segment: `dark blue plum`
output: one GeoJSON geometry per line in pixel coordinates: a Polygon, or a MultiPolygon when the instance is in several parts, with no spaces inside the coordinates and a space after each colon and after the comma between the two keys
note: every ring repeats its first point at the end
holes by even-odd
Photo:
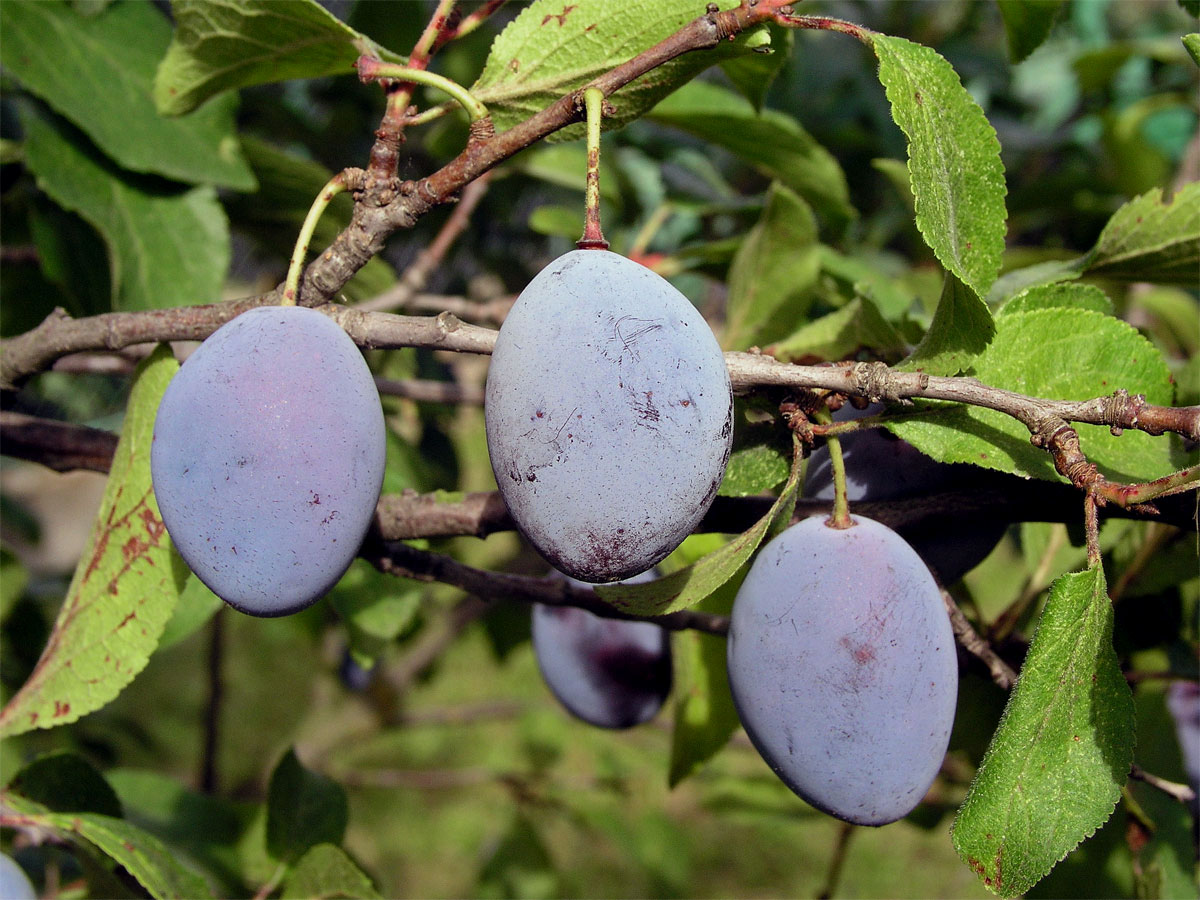
{"type": "Polygon", "coordinates": [[[238,610],[261,617],[294,613],[319,599],[338,581],[356,555],[370,523],[380,493],[385,463],[385,425],[373,378],[357,347],[335,322],[315,310],[295,307],[260,307],[240,315],[217,330],[187,360],[168,386],[158,409],[151,452],[152,481],[165,526],[184,560],[211,590],[238,610]]]}
{"type": "MultiPolygon", "coordinates": [[[[868,502],[916,498],[939,492],[968,491],[999,483],[1005,476],[966,464],[949,464],[937,462],[882,428],[847,433],[839,437],[845,462],[848,500],[868,502]]],[[[937,522],[899,529],[900,533],[934,571],[943,584],[952,584],[988,556],[1005,532],[1005,522],[974,519],[937,522]]],[[[832,500],[834,496],[831,465],[827,448],[823,446],[813,451],[808,464],[803,496],[817,500],[832,500]]],[[[885,407],[876,404],[860,411],[847,404],[833,416],[837,422],[881,414],[885,407]]]]}
{"type": "Polygon", "coordinates": [[[728,642],[728,678],[738,714],[755,747],[783,782],[808,803],[847,822],[880,826],[906,816],[922,799],[937,774],[946,751],[956,709],[958,672],[955,644],[940,592],[924,563],[897,533],[866,517],[852,516],[854,527],[834,530],[820,516],[801,521],[770,542],[758,555],[734,600],[728,642]]]}
{"type": "MultiPolygon", "coordinates": [[[[672,669],[669,634],[654,623],[604,618],[578,608],[534,604],[532,611],[532,645],[543,678],[560,703],[577,718],[596,726],[615,729],[629,728],[647,721],[656,715],[671,691],[672,669]]],[[[633,578],[633,582],[650,578],[633,578]]]]}

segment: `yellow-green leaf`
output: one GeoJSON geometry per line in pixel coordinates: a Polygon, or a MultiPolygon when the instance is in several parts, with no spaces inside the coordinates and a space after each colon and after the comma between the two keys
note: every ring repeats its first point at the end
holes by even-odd
{"type": "Polygon", "coordinates": [[[158,402],[178,366],[168,348],[158,348],[138,369],[101,507],[47,645],[28,680],[0,711],[0,737],[67,724],[107,704],[144,668],[175,605],[187,571],[172,549],[151,488],[149,454],[158,402]]]}
{"type": "Polygon", "coordinates": [[[5,792],[3,802],[22,823],[50,831],[63,838],[84,839],[123,867],[157,900],[197,900],[214,896],[205,880],[181,862],[177,854],[152,835],[122,819],[89,812],[51,812],[41,805],[11,792],[5,792]]]}
{"type": "MultiPolygon", "coordinates": [[[[658,43],[704,13],[704,4],[688,0],[577,0],[533,0],[494,41],[485,68],[470,92],[488,106],[498,130],[506,129],[549,106],[553,102],[658,43]]],[[[606,130],[627,124],[710,65],[770,46],[770,32],[764,27],[753,29],[712,49],[686,53],[626,85],[606,99],[612,111],[603,118],[606,130]]],[[[557,132],[551,140],[577,139],[583,135],[582,124],[557,132]]],[[[736,7],[738,0],[721,0],[722,8],[736,7]]]]}

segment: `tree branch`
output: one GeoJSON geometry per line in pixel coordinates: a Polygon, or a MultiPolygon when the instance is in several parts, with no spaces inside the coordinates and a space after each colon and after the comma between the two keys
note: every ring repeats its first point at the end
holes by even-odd
{"type": "Polygon", "coordinates": [[[668,630],[694,629],[712,634],[726,634],[728,627],[727,617],[689,610],[649,618],[626,615],[602,600],[589,588],[580,588],[560,578],[552,577],[544,578],[486,571],[467,566],[447,556],[419,550],[402,543],[390,543],[365,548],[362,555],[381,572],[425,582],[438,582],[455,586],[480,599],[490,602],[503,600],[582,608],[604,618],[649,620],[668,630]]]}

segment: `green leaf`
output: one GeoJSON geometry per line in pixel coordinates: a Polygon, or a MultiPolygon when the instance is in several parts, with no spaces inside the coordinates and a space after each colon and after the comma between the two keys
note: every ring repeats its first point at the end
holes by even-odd
{"type": "Polygon", "coordinates": [[[625,613],[644,616],[662,615],[693,606],[730,580],[749,559],[768,534],[786,525],[790,520],[795,505],[801,466],[794,463],[791,474],[780,495],[767,514],[748,530],[691,565],[651,582],[636,584],[597,585],[595,589],[599,597],[625,613]]]}
{"type": "Polygon", "coordinates": [[[1113,303],[1102,290],[1092,285],[1056,283],[1027,288],[1011,296],[998,311],[996,315],[1004,315],[1038,309],[1058,307],[1068,307],[1092,310],[1111,317],[1113,313],[1113,303]]]}
{"type": "Polygon", "coordinates": [[[173,609],[186,571],[175,560],[151,487],[149,455],[157,403],[178,366],[168,348],[160,347],[138,367],[101,507],[48,643],[28,680],[0,711],[0,737],[67,724],[107,704],[144,668],[173,609]]]}
{"type": "MultiPolygon", "coordinates": [[[[1002,315],[996,321],[996,334],[986,351],[974,360],[974,375],[984,384],[1038,397],[1067,400],[1083,400],[1108,395],[1120,387],[1146,396],[1148,403],[1170,405],[1173,392],[1169,369],[1158,350],[1128,323],[1086,308],[1052,307],[1002,315]]],[[[1031,446],[1028,430],[1014,419],[997,411],[939,404],[927,406],[926,414],[892,422],[889,430],[941,462],[964,462],[1046,480],[1061,480],[1048,454],[1031,446]]],[[[1174,471],[1167,442],[1140,431],[1127,431],[1118,436],[1101,426],[1077,425],[1082,449],[1107,477],[1126,482],[1146,481],[1174,471]]]]}
{"type": "Polygon", "coordinates": [[[1111,815],[1132,762],[1134,726],[1132,696],[1112,647],[1113,614],[1102,569],[1062,576],[1053,586],[1021,672],[991,744],[953,826],[955,849],[988,887],[1007,897],[1027,891],[1073,848],[1096,831],[1111,815]]]}
{"type": "Polygon", "coordinates": [[[791,443],[786,434],[772,423],[762,423],[735,428],[734,445],[718,492],[719,496],[754,496],[774,489],[786,480],[790,471],[791,453],[791,443]]]}
{"type": "Polygon", "coordinates": [[[524,813],[519,811],[504,834],[491,841],[491,850],[480,869],[472,895],[479,898],[526,898],[530,900],[548,900],[564,895],[554,861],[533,824],[524,813]]]}
{"type": "Polygon", "coordinates": [[[770,34],[770,46],[755,53],[722,62],[720,67],[738,92],[752,104],[755,110],[761,112],[765,102],[767,93],[782,68],[787,64],[794,42],[794,30],[770,22],[766,25],[770,34]]]}
{"type": "Polygon", "coordinates": [[[769,109],[758,114],[750,102],[722,86],[696,80],[680,89],[653,108],[647,116],[650,120],[677,128],[732,152],[768,176],[779,181],[806,200],[820,212],[838,221],[847,221],[857,214],[849,201],[849,193],[845,175],[836,159],[824,148],[791,116],[769,109]]]}
{"type": "Polygon", "coordinates": [[[61,813],[51,812],[41,805],[7,791],[2,800],[26,824],[47,829],[64,838],[83,838],[123,867],[155,898],[212,898],[212,893],[203,878],[181,864],[174,853],[156,838],[123,820],[99,814],[82,812],[61,813]]]}
{"type": "Polygon", "coordinates": [[[189,572],[172,616],[166,625],[159,641],[159,650],[165,649],[185,639],[206,625],[219,610],[224,607],[224,602],[217,596],[193,574],[189,572]]]}
{"type": "Polygon", "coordinates": [[[1164,202],[1161,189],[1155,188],[1121,206],[1105,226],[1095,246],[1083,260],[1083,270],[1086,275],[1128,281],[1146,281],[1178,283],[1194,287],[1200,260],[1200,182],[1192,182],[1182,187],[1168,202],[1164,202]]]}
{"type": "Polygon", "coordinates": [[[365,560],[356,560],[327,597],[345,623],[350,639],[350,648],[356,662],[369,669],[390,643],[411,626],[420,608],[421,589],[416,583],[380,573],[365,560]]]}
{"type": "Polygon", "coordinates": [[[102,234],[109,253],[115,307],[124,311],[206,303],[218,301],[230,258],[228,224],[214,189],[210,185],[177,191],[115,169],[85,138],[62,119],[44,114],[27,103],[20,107],[22,125],[26,134],[27,163],[41,189],[62,206],[79,214],[102,234]]]}
{"type": "MultiPolygon", "coordinates": [[[[0,545],[0,625],[4,622],[15,603],[19,600],[24,591],[29,579],[29,572],[14,552],[7,546],[0,545]]],[[[7,524],[8,508],[4,509],[7,524]]]]}
{"type": "Polygon", "coordinates": [[[75,317],[108,313],[112,304],[112,287],[109,281],[107,247],[98,232],[80,217],[64,209],[47,197],[40,195],[31,204],[29,210],[29,225],[43,275],[70,298],[67,308],[75,317]]]}
{"type": "Polygon", "coordinates": [[[823,244],[818,246],[821,263],[822,273],[840,292],[842,297],[862,296],[872,301],[884,318],[891,322],[902,319],[913,304],[914,294],[898,285],[901,267],[906,267],[907,263],[896,261],[889,266],[889,260],[886,254],[873,255],[860,253],[855,256],[847,256],[823,244]]]}
{"type": "Polygon", "coordinates": [[[974,291],[951,273],[947,271],[941,297],[928,331],[911,354],[896,367],[901,370],[919,371],[934,375],[955,375],[969,368],[976,356],[983,352],[995,333],[995,325],[988,307],[974,291]]]}
{"type": "MultiPolygon", "coordinates": [[[[253,877],[237,854],[238,843],[247,832],[252,815],[261,811],[260,804],[236,803],[219,796],[199,793],[186,788],[175,779],[153,771],[133,769],[117,769],[107,773],[108,780],[124,805],[126,820],[162,841],[180,854],[189,864],[194,861],[202,871],[219,879],[215,887],[218,896],[235,897],[244,892],[244,881],[253,877]]],[[[262,843],[261,826],[257,844],[262,843]]]]}
{"type": "Polygon", "coordinates": [[[56,812],[93,812],[117,818],[123,817],[122,806],[115,792],[98,770],[82,756],[67,750],[43,755],[21,769],[9,784],[7,788],[56,812]]]}
{"type": "Polygon", "coordinates": [[[220,92],[261,84],[336,74],[354,75],[353,64],[362,53],[376,55],[388,62],[404,62],[404,58],[388,51],[346,25],[313,0],[173,0],[172,11],[176,24],[174,36],[155,76],[153,95],[159,111],[166,115],[186,114],[220,92]]]}
{"type": "MultiPolygon", "coordinates": [[[[740,724],[727,678],[727,641],[722,637],[689,630],[675,635],[672,646],[675,661],[674,704],[674,723],[668,780],[671,787],[693,774],[725,745],[740,724]]],[[[706,612],[728,615],[748,567],[744,567],[735,576],[698,604],[697,608],[706,612]]]]}
{"type": "Polygon", "coordinates": [[[3,64],[31,91],[82,130],[105,153],[119,165],[134,172],[151,173],[190,183],[208,183],[244,190],[254,189],[255,181],[239,150],[234,121],[236,100],[233,96],[182,119],[165,119],[156,111],[151,93],[155,69],[170,40],[170,24],[152,3],[119,3],[92,17],[81,16],[63,2],[8,2],[0,3],[0,27],[4,32],[3,64]]]}
{"type": "MultiPolygon", "coordinates": [[[[649,48],[703,14],[704,8],[691,0],[633,0],[617,3],[606,0],[533,0],[494,41],[483,71],[470,92],[488,106],[498,130],[505,130],[548,107],[557,100],[649,48]]],[[[711,49],[686,53],[633,81],[606,99],[614,111],[603,119],[605,129],[618,128],[635,119],[710,65],[769,46],[771,32],[759,26],[711,49]]],[[[557,132],[550,140],[572,140],[583,136],[584,126],[580,124],[557,132]]],[[[721,0],[722,8],[736,7],[738,0],[721,0]]]]}
{"type": "Polygon", "coordinates": [[[576,238],[581,232],[581,215],[577,204],[569,205],[543,205],[532,210],[526,224],[529,229],[539,234],[576,238]]]}
{"type": "Polygon", "coordinates": [[[266,826],[267,847],[272,856],[284,862],[294,862],[315,846],[322,843],[341,844],[348,820],[348,806],[346,794],[340,785],[325,776],[302,767],[293,750],[289,748],[272,773],[268,793],[268,816],[266,826]]]}
{"type": "Polygon", "coordinates": [[[1064,4],[1064,0],[996,0],[1003,20],[1008,41],[1010,60],[1015,63],[1024,59],[1042,44],[1048,36],[1064,4]]]}
{"type": "Polygon", "coordinates": [[[900,38],[871,33],[868,38],[880,62],[879,75],[892,109],[893,118],[908,138],[910,174],[918,228],[941,264],[982,297],[986,295],[998,272],[1004,247],[1006,222],[1004,172],[995,132],[948,62],[930,48],[900,38]]]}
{"type": "Polygon", "coordinates": [[[330,898],[363,898],[369,900],[380,897],[371,880],[345,852],[335,845],[326,843],[314,846],[299,860],[283,885],[282,897],[286,900],[326,900],[330,898]]]}
{"type": "Polygon", "coordinates": [[[778,360],[788,362],[847,359],[861,350],[868,350],[875,358],[898,357],[906,347],[902,337],[883,317],[874,303],[864,297],[859,297],[842,308],[808,323],[792,334],[773,345],[770,352],[778,360]]]}
{"type": "Polygon", "coordinates": [[[807,312],[820,268],[820,260],[816,250],[817,226],[810,206],[792,190],[775,181],[769,190],[761,216],[746,236],[731,264],[728,279],[729,290],[723,343],[726,349],[744,349],[753,345],[762,345],[788,332],[807,312]]]}
{"type": "Polygon", "coordinates": [[[1077,279],[1085,275],[1102,277],[1122,281],[1144,281],[1193,287],[1196,282],[1195,274],[1200,262],[1200,182],[1192,182],[1179,189],[1169,202],[1163,202],[1161,189],[1155,188],[1122,205],[1110,218],[1093,248],[1078,259],[1045,262],[1009,272],[997,280],[988,299],[998,301],[1029,287],[1077,279]]]}
{"type": "Polygon", "coordinates": [[[1200,67],[1200,33],[1191,33],[1181,37],[1182,43],[1194,62],[1200,67]]]}

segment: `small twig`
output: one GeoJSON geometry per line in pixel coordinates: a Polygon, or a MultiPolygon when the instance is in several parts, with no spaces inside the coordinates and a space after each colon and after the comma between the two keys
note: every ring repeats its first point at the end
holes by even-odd
{"type": "Polygon", "coordinates": [[[1129,777],[1142,782],[1157,789],[1183,804],[1191,804],[1196,801],[1197,795],[1194,789],[1188,785],[1170,781],[1146,771],[1136,764],[1132,764],[1129,777]]]}
{"type": "Polygon", "coordinates": [[[455,24],[448,22],[440,29],[434,44],[435,51],[448,42],[464,36],[474,31],[479,27],[507,1],[505,0],[487,0],[481,6],[455,24]]]}
{"type": "Polygon", "coordinates": [[[425,769],[411,770],[390,768],[386,769],[366,768],[356,766],[337,770],[336,775],[338,782],[346,786],[397,789],[424,790],[441,790],[471,787],[496,782],[502,774],[490,769],[479,767],[455,769],[425,769]]]}
{"type": "Polygon", "coordinates": [[[993,682],[1005,690],[1009,689],[1017,682],[1017,672],[995,653],[990,644],[979,635],[948,592],[943,589],[942,597],[951,621],[952,630],[960,646],[984,663],[991,675],[993,682]]]}
{"type": "Polygon", "coordinates": [[[201,792],[212,795],[217,794],[219,783],[218,767],[221,715],[224,695],[223,672],[224,648],[224,617],[219,609],[209,624],[209,640],[206,670],[207,677],[208,695],[205,707],[202,756],[199,782],[201,792]]]}
{"type": "MultiPolygon", "coordinates": [[[[413,82],[392,82],[385,85],[387,99],[383,116],[376,132],[376,139],[370,152],[367,170],[368,179],[375,184],[388,186],[396,176],[400,146],[403,142],[407,116],[414,86],[413,82]]],[[[408,59],[409,69],[421,70],[427,67],[437,44],[438,36],[450,27],[450,19],[455,9],[456,0],[440,0],[434,13],[418,39],[408,59]]]]}
{"type": "Polygon", "coordinates": [[[477,385],[463,385],[452,382],[436,381],[424,379],[392,380],[376,377],[375,384],[381,395],[397,396],[417,401],[455,405],[482,405],[484,400],[484,392],[482,387],[477,385]]]}
{"type": "MultiPolygon", "coordinates": [[[[490,607],[490,603],[475,596],[469,596],[459,601],[435,627],[426,628],[408,651],[397,662],[386,667],[380,672],[380,676],[397,697],[403,697],[415,681],[426,673],[471,624],[483,616],[490,607]]],[[[399,712],[400,704],[389,703],[394,710],[388,717],[389,722],[403,721],[403,713],[399,712]]]]}
{"type": "Polygon", "coordinates": [[[849,849],[850,842],[858,827],[848,822],[840,822],[824,886],[817,896],[821,900],[831,900],[838,887],[849,849]]]}
{"type": "Polygon", "coordinates": [[[1108,592],[1113,604],[1119,602],[1125,595],[1132,583],[1143,574],[1150,563],[1158,558],[1159,553],[1172,541],[1179,537],[1181,532],[1175,529],[1152,521],[1147,527],[1144,539],[1133,558],[1124,567],[1120,575],[1108,592]]]}
{"type": "Polygon", "coordinates": [[[268,879],[253,896],[253,900],[266,900],[279,887],[287,873],[288,869],[288,863],[281,861],[268,879]]]}
{"type": "Polygon", "coordinates": [[[1012,632],[1020,618],[1031,604],[1050,583],[1053,564],[1059,552],[1067,541],[1066,528],[1058,527],[1052,533],[1033,572],[1028,576],[1019,596],[995,618],[988,629],[988,640],[996,642],[1005,640],[1012,632]]]}
{"type": "Polygon", "coordinates": [[[668,630],[695,630],[722,635],[728,631],[728,617],[688,610],[657,617],[642,617],[623,614],[599,598],[593,590],[576,586],[559,578],[550,577],[544,578],[486,571],[467,566],[449,557],[420,550],[401,543],[393,543],[380,548],[365,550],[364,556],[382,572],[426,582],[435,581],[451,585],[490,602],[504,600],[581,608],[605,618],[642,620],[651,621],[668,630]]]}
{"type": "Polygon", "coordinates": [[[447,313],[469,323],[495,325],[502,324],[515,300],[515,296],[506,296],[484,301],[479,301],[463,296],[424,293],[412,294],[400,281],[382,293],[357,304],[352,308],[364,311],[385,311],[415,313],[447,313]]]}
{"type": "Polygon", "coordinates": [[[1099,531],[1098,502],[1095,494],[1089,491],[1084,498],[1084,514],[1085,538],[1087,553],[1087,564],[1089,569],[1099,569],[1102,564],[1099,540],[1099,531]]]}
{"type": "Polygon", "coordinates": [[[0,411],[0,429],[4,455],[34,461],[57,471],[86,470],[108,473],[118,440],[118,434],[92,427],[39,418],[11,411],[0,411]]]}

